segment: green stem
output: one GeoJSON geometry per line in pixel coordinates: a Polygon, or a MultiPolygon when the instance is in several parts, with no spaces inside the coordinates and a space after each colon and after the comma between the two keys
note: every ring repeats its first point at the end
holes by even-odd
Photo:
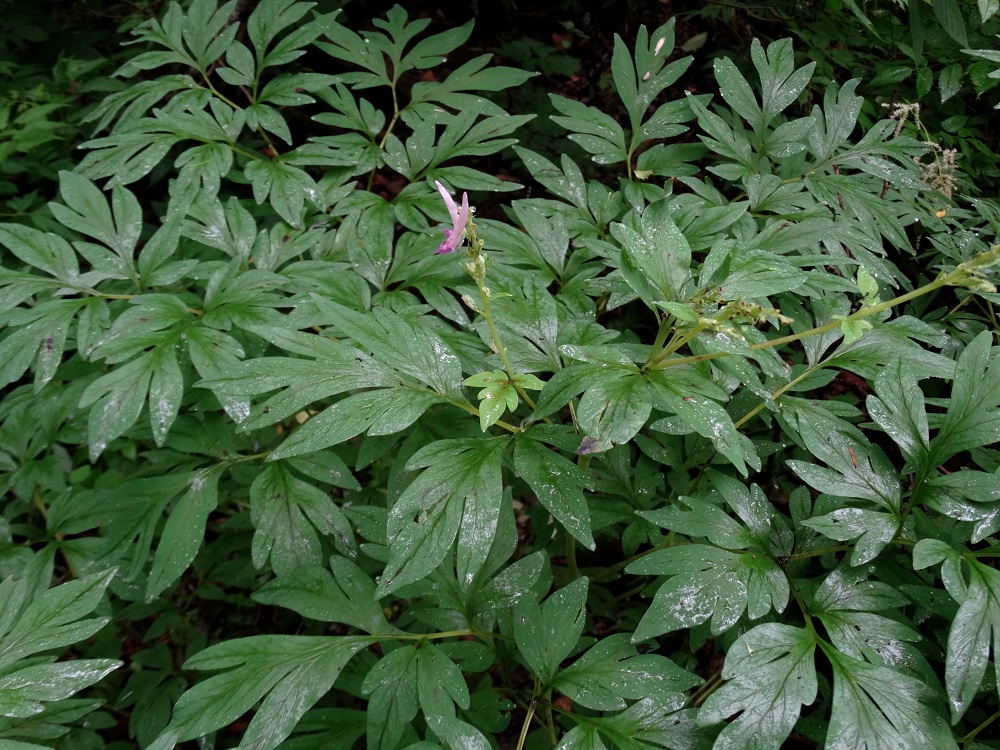
{"type": "Polygon", "coordinates": [[[755,416],[762,410],[769,401],[772,402],[800,382],[807,378],[823,365],[818,364],[806,369],[803,373],[778,389],[771,395],[767,401],[763,401],[734,423],[734,427],[738,429],[755,416]]]}
{"type": "Polygon", "coordinates": [[[591,582],[601,581],[612,576],[625,569],[627,566],[653,552],[673,546],[673,532],[671,532],[666,539],[651,548],[605,568],[601,571],[589,577],[591,582]]]}
{"type": "MultiPolygon", "coordinates": [[[[968,270],[984,264],[975,262],[978,258],[960,266],[950,273],[941,275],[933,281],[912,291],[876,305],[865,307],[848,316],[842,321],[836,321],[801,332],[750,345],[748,349],[753,351],[780,346],[837,329],[845,322],[851,322],[875,315],[946,286],[952,285],[968,275],[968,270]]],[[[688,356],[661,361],[661,355],[657,355],[654,362],[647,365],[647,369],[662,369],[729,356],[729,352],[715,352],[706,354],[688,356]]],[[[984,255],[992,255],[1000,251],[999,245],[984,255]]]]}
{"type": "Polygon", "coordinates": [[[722,685],[723,681],[721,676],[721,672],[717,672],[706,681],[691,698],[688,703],[689,708],[699,708],[715,690],[722,685]]]}
{"type": "MultiPolygon", "coordinates": [[[[699,323],[684,334],[675,334],[667,345],[663,349],[649,359],[646,366],[647,369],[656,369],[655,365],[662,361],[692,340],[698,334],[706,327],[701,323],[699,323]]],[[[653,351],[656,351],[655,345],[653,351]]]]}
{"type": "Polygon", "coordinates": [[[959,740],[965,747],[974,740],[976,736],[992,723],[1000,717],[1000,709],[976,727],[968,734],[959,740]]]}
{"type": "MultiPolygon", "coordinates": [[[[199,70],[205,83],[213,95],[237,111],[242,111],[244,108],[240,106],[220,92],[211,81],[206,71],[199,70]]],[[[280,154],[263,128],[258,125],[256,131],[262,138],[265,142],[272,155],[276,156],[280,154]]]]}
{"type": "Polygon", "coordinates": [[[515,380],[515,373],[507,356],[506,350],[502,343],[492,315],[487,291],[481,280],[476,278],[480,294],[481,311],[490,331],[494,346],[503,364],[511,383],[524,401],[533,411],[536,407],[535,403],[515,380]]]}
{"type": "Polygon", "coordinates": [[[794,581],[786,572],[785,575],[791,592],[796,601],[798,606],[804,617],[808,629],[815,635],[817,634],[810,614],[794,583],[794,581]]]}
{"type": "Polygon", "coordinates": [[[551,689],[545,694],[548,734],[549,732],[550,747],[555,748],[559,742],[556,734],[555,724],[552,707],[552,691],[551,689]]]}
{"type": "Polygon", "coordinates": [[[470,220],[467,226],[467,231],[469,243],[469,254],[471,262],[467,267],[470,275],[475,280],[479,293],[481,305],[480,311],[486,321],[489,328],[494,346],[503,364],[510,381],[519,395],[532,410],[536,409],[536,404],[521,386],[516,382],[514,370],[509,360],[493,318],[489,301],[490,295],[485,283],[485,271],[486,265],[485,258],[482,254],[484,244],[476,235],[474,223],[470,220]]]}
{"type": "Polygon", "coordinates": [[[841,545],[839,546],[792,554],[784,558],[786,563],[809,558],[845,551],[851,548],[849,545],[841,545]]]}
{"type": "Polygon", "coordinates": [[[566,546],[567,568],[569,575],[569,581],[576,581],[580,576],[577,564],[576,555],[576,541],[574,537],[566,532],[566,546]]]}
{"type": "MultiPolygon", "coordinates": [[[[389,123],[377,145],[380,151],[383,149],[387,140],[400,116],[400,111],[395,79],[390,86],[393,105],[393,113],[389,123]]],[[[367,190],[371,192],[377,168],[373,168],[370,173],[367,184],[367,190]]]]}
{"type": "MultiPolygon", "coordinates": [[[[478,417],[480,412],[477,408],[463,401],[456,399],[448,399],[448,402],[460,409],[478,417]]],[[[512,433],[517,433],[522,432],[520,428],[502,420],[498,420],[493,424],[512,433]]]]}
{"type": "Polygon", "coordinates": [[[457,630],[433,633],[421,634],[402,633],[400,634],[379,634],[377,637],[381,640],[431,640],[478,635],[475,631],[468,629],[457,630]]]}
{"type": "Polygon", "coordinates": [[[516,750],[523,750],[528,731],[537,705],[537,700],[533,699],[529,705],[521,730],[516,748],[516,750]]]}

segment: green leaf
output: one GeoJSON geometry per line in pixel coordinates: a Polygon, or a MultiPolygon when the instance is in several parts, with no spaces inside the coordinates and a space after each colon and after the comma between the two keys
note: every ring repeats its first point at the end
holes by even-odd
{"type": "Polygon", "coordinates": [[[850,563],[854,567],[872,560],[893,540],[900,526],[899,518],[887,513],[856,508],[840,508],[830,513],[803,521],[803,525],[810,527],[830,538],[840,541],[857,539],[851,554],[850,563]]]}
{"type": "Polygon", "coordinates": [[[95,683],[122,665],[120,661],[108,659],[81,659],[53,664],[42,664],[24,667],[0,677],[0,714],[5,717],[26,718],[45,711],[43,703],[62,700],[95,683]]]}
{"type": "Polygon", "coordinates": [[[609,368],[604,371],[603,377],[588,388],[581,399],[577,411],[577,417],[580,427],[590,437],[601,443],[623,444],[632,439],[645,424],[652,410],[652,398],[645,377],[625,369],[613,370],[609,368]]]}
{"type": "Polygon", "coordinates": [[[110,206],[104,193],[86,178],[70,172],[63,171],[59,173],[61,194],[66,206],[50,202],[49,208],[60,223],[76,231],[94,238],[108,246],[131,267],[133,254],[143,226],[141,209],[138,199],[129,191],[117,186],[112,189],[112,198],[110,206]]]}
{"type": "Polygon", "coordinates": [[[447,344],[432,330],[418,321],[414,323],[384,308],[379,308],[367,314],[357,312],[313,294],[312,298],[325,316],[329,318],[338,329],[351,338],[363,349],[402,374],[412,378],[415,385],[429,386],[441,394],[461,397],[461,368],[458,358],[447,344]]]}
{"type": "Polygon", "coordinates": [[[350,396],[330,406],[306,422],[269,455],[268,460],[276,460],[315,452],[346,441],[366,431],[370,435],[390,435],[401,431],[412,425],[431,405],[447,402],[436,394],[409,388],[398,388],[367,391],[350,396]]]}
{"type": "Polygon", "coordinates": [[[641,279],[649,282],[659,294],[653,299],[647,299],[648,291],[642,281],[627,273],[626,278],[635,291],[650,305],[667,300],[685,300],[681,290],[690,275],[691,249],[686,238],[677,227],[668,211],[666,200],[652,204],[644,213],[641,223],[642,234],[622,224],[611,224],[612,235],[622,244],[624,255],[642,275],[641,279]]]}
{"type": "Polygon", "coordinates": [[[493,56],[488,53],[473,58],[452,71],[444,81],[420,81],[414,84],[411,90],[411,102],[407,109],[424,102],[437,102],[458,110],[475,110],[484,115],[506,115],[500,107],[479,95],[460,93],[467,91],[481,92],[488,91],[497,91],[518,86],[537,74],[505,66],[493,66],[486,68],[493,56]]]}
{"type": "Polygon", "coordinates": [[[80,407],[91,406],[89,414],[89,443],[91,460],[95,462],[111,441],[120,436],[136,422],[146,401],[154,370],[154,352],[149,352],[117,368],[90,384],[81,397],[80,407]]]}
{"type": "MultiPolygon", "coordinates": [[[[656,399],[663,408],[676,414],[688,426],[711,441],[715,446],[745,477],[748,473],[747,465],[759,470],[760,460],[752,444],[742,438],[725,408],[714,400],[703,395],[704,389],[693,390],[692,386],[701,384],[702,378],[697,375],[685,378],[672,368],[650,372],[649,381],[656,399]]],[[[657,425],[663,423],[659,421],[651,425],[652,429],[658,429],[657,425]]]]}
{"type": "Polygon", "coordinates": [[[744,527],[713,502],[697,497],[680,496],[676,503],[655,511],[637,511],[638,515],[657,525],[693,538],[700,537],[707,538],[712,544],[729,549],[746,549],[755,544],[756,540],[744,527]]]}
{"type": "Polygon", "coordinates": [[[172,750],[177,743],[197,738],[231,724],[259,703],[256,713],[243,736],[243,746],[269,750],[281,744],[305,712],[330,689],[346,664],[359,651],[374,642],[371,638],[352,636],[331,637],[316,636],[267,635],[233,639],[211,646],[186,661],[184,669],[204,671],[225,671],[197,684],[185,692],[177,702],[170,723],[148,750],[172,750]]]}
{"type": "Polygon", "coordinates": [[[541,606],[532,601],[522,601],[515,606],[513,613],[514,636],[521,655],[529,669],[544,685],[551,685],[560,664],[575,648],[580,638],[585,621],[588,579],[582,577],[550,595],[541,606]]]}
{"type": "Polygon", "coordinates": [[[411,67],[418,69],[424,69],[438,66],[445,62],[445,56],[463,45],[472,33],[474,22],[470,20],[464,24],[437,34],[430,35],[417,42],[401,60],[401,68],[411,67]]]}
{"type": "Polygon", "coordinates": [[[390,546],[389,559],[381,577],[376,595],[381,597],[403,585],[420,580],[432,571],[443,561],[457,539],[457,566],[460,579],[470,582],[486,560],[497,526],[502,498],[501,462],[510,438],[439,440],[418,451],[407,464],[408,470],[425,469],[403,492],[390,511],[387,526],[387,539],[390,546]]]}
{"type": "Polygon", "coordinates": [[[779,612],[783,611],[789,598],[789,587],[783,572],[771,558],[755,553],[740,554],[701,544],[686,544],[654,551],[629,565],[625,571],[631,574],[663,575],[670,576],[657,590],[653,601],[644,614],[632,638],[634,642],[701,624],[711,619],[711,630],[715,636],[733,627],[751,604],[750,617],[755,619],[764,615],[773,608],[779,612]]]}
{"type": "Polygon", "coordinates": [[[549,97],[553,107],[562,115],[551,117],[552,121],[571,131],[569,139],[576,142],[586,151],[591,154],[591,159],[598,164],[614,164],[625,160],[627,155],[624,131],[614,119],[594,107],[551,93],[549,97]]]}
{"type": "Polygon", "coordinates": [[[0,224],[0,243],[22,261],[51,275],[60,280],[71,283],[78,283],[79,269],[76,253],[66,240],[54,233],[44,233],[31,227],[18,224],[0,224]]]}
{"type": "Polygon", "coordinates": [[[948,636],[945,675],[946,688],[950,704],[953,722],[957,722],[971,705],[982,683],[989,660],[991,641],[994,649],[1000,647],[1000,572],[975,560],[965,558],[969,568],[969,579],[967,592],[951,625],[948,636]]]}
{"type": "MultiPolygon", "coordinates": [[[[265,59],[268,47],[274,42],[281,32],[299,21],[309,10],[309,5],[292,0],[273,0],[258,4],[247,20],[246,25],[247,33],[255,51],[257,60],[261,61],[265,59]]],[[[305,46],[307,39],[297,46],[305,46]]],[[[280,62],[291,61],[287,58],[280,62]]],[[[274,61],[270,64],[280,64],[274,61]]]]}
{"type": "Polygon", "coordinates": [[[900,670],[923,679],[935,680],[932,670],[926,659],[913,644],[921,641],[921,635],[906,625],[868,610],[899,609],[910,602],[891,586],[877,581],[865,580],[865,574],[856,572],[861,568],[847,569],[842,566],[826,577],[813,599],[810,609],[822,622],[834,646],[840,651],[856,659],[866,659],[873,663],[900,670]]]}
{"type": "Polygon", "coordinates": [[[871,500],[894,514],[899,511],[901,493],[898,474],[881,448],[874,445],[852,444],[841,435],[826,436],[816,435],[807,444],[823,461],[833,461],[833,468],[828,468],[802,461],[788,461],[787,465],[806,482],[818,491],[837,496],[871,500]],[[819,448],[822,443],[826,444],[826,448],[819,448]]]}
{"type": "MultiPolygon", "coordinates": [[[[31,600],[15,617],[16,610],[9,610],[2,619],[3,631],[0,640],[0,669],[34,654],[62,647],[88,638],[97,632],[110,620],[106,617],[85,618],[102,602],[104,592],[114,575],[114,570],[97,573],[50,589],[31,600]]],[[[0,590],[6,589],[1,599],[9,608],[15,585],[22,587],[29,583],[26,578],[17,584],[9,579],[0,584],[0,590]]]]}
{"type": "Polygon", "coordinates": [[[244,169],[245,175],[252,185],[254,198],[259,205],[269,201],[274,210],[293,228],[302,228],[302,213],[307,199],[319,208],[321,199],[318,187],[311,177],[303,170],[275,160],[257,159],[249,162],[244,169]]]}
{"type": "Polygon", "coordinates": [[[961,64],[955,63],[948,66],[941,71],[939,78],[939,86],[942,103],[946,101],[959,93],[962,83],[963,70],[961,64]]]}
{"type": "Polygon", "coordinates": [[[145,600],[150,603],[179,578],[188,567],[201,547],[209,514],[215,509],[218,502],[218,482],[220,471],[215,468],[198,472],[192,480],[188,490],[176,504],[170,513],[164,526],[150,573],[146,583],[145,600]]]}
{"type": "Polygon", "coordinates": [[[552,162],[540,155],[523,147],[515,146],[514,150],[524,163],[534,179],[556,196],[563,198],[583,211],[588,212],[587,189],[586,181],[578,165],[565,153],[561,155],[562,170],[552,162]]]}
{"type": "Polygon", "coordinates": [[[286,419],[315,402],[350,390],[393,386],[398,384],[398,377],[388,368],[354,347],[316,335],[255,326],[253,330],[267,340],[292,352],[314,358],[265,357],[239,362],[217,356],[219,342],[215,336],[202,336],[197,328],[188,335],[192,361],[206,379],[196,385],[212,389],[224,403],[237,401],[236,418],[242,410],[244,429],[253,429],[286,419]],[[280,389],[284,389],[253,409],[247,419],[248,408],[241,405],[247,401],[236,398],[280,389]],[[223,366],[217,372],[214,368],[216,360],[223,366]]]}
{"type": "Polygon", "coordinates": [[[923,391],[919,387],[917,378],[910,367],[904,365],[902,359],[897,359],[891,364],[886,366],[876,378],[874,384],[877,395],[867,397],[867,405],[870,416],[898,445],[906,459],[913,464],[916,472],[923,472],[928,468],[929,432],[923,391]]]}
{"type": "Polygon", "coordinates": [[[736,641],[727,653],[722,676],[727,681],[705,701],[697,717],[698,723],[704,726],[719,723],[736,714],[741,715],[725,727],[713,747],[719,750],[738,750],[744,748],[778,748],[784,742],[799,719],[802,706],[811,704],[816,699],[817,683],[814,659],[816,637],[814,632],[778,623],[769,623],[755,627],[736,641]]]}
{"type": "Polygon", "coordinates": [[[601,738],[601,734],[612,742],[614,747],[625,748],[639,748],[660,747],[673,750],[708,747],[710,742],[708,733],[703,733],[695,724],[696,710],[666,710],[653,699],[647,698],[639,701],[626,710],[614,715],[594,718],[574,714],[572,718],[578,722],[577,726],[564,736],[556,750],[603,750],[606,746],[601,738]]]}
{"type": "Polygon", "coordinates": [[[684,706],[686,699],[684,691],[703,682],[700,678],[682,669],[665,657],[655,654],[640,655],[629,642],[630,634],[620,633],[608,637],[597,643],[571,665],[557,673],[552,686],[577,703],[590,709],[608,711],[626,709],[626,700],[651,699],[664,710],[676,710],[684,706]]]}
{"type": "Polygon", "coordinates": [[[933,710],[934,696],[927,684],[899,671],[861,661],[846,655],[821,642],[821,647],[833,666],[834,681],[833,702],[825,746],[833,750],[846,750],[861,747],[912,747],[957,748],[956,743],[944,719],[933,710]]]}
{"type": "Polygon", "coordinates": [[[375,592],[375,585],[371,578],[353,562],[343,557],[333,556],[329,562],[333,572],[321,567],[299,567],[291,576],[274,578],[256,591],[251,597],[262,604],[285,607],[311,619],[348,624],[372,634],[386,634],[394,629],[388,624],[375,592]]]}
{"type": "Polygon", "coordinates": [[[964,19],[957,0],[933,0],[932,5],[935,16],[945,32],[963,47],[968,47],[969,43],[964,19]]]}
{"type": "Polygon", "coordinates": [[[959,357],[955,372],[951,399],[944,420],[931,444],[929,466],[940,466],[953,456],[962,451],[1000,441],[1000,380],[1000,349],[991,346],[992,336],[989,332],[983,332],[968,345],[959,357]]]}
{"type": "Polygon", "coordinates": [[[61,363],[72,321],[76,314],[85,303],[84,299],[48,300],[29,309],[20,308],[13,312],[16,325],[0,342],[0,387],[4,387],[18,380],[28,368],[34,365],[35,373],[35,392],[39,390],[54,377],[61,363]]]}
{"type": "Polygon", "coordinates": [[[768,124],[795,101],[810,82],[816,63],[810,63],[795,70],[792,40],[786,38],[771,43],[765,51],[759,40],[755,39],[751,45],[751,57],[761,81],[761,107],[764,126],[768,124]]]}
{"type": "MultiPolygon", "coordinates": [[[[755,131],[761,132],[765,125],[763,113],[749,84],[729,58],[717,58],[714,62],[714,74],[724,100],[736,112],[746,120],[755,131]]],[[[758,41],[754,40],[755,44],[759,45],[758,41]]]]}
{"type": "Polygon", "coordinates": [[[361,691],[369,697],[367,709],[367,750],[395,750],[408,724],[417,714],[419,702],[418,691],[418,679],[420,663],[420,651],[415,646],[405,645],[387,654],[374,666],[365,678],[361,691]]]}
{"type": "Polygon", "coordinates": [[[571,461],[529,436],[517,436],[513,458],[516,472],[530,487],[540,502],[564,527],[571,535],[589,549],[595,549],[595,542],[592,535],[589,510],[586,498],[580,489],[594,489],[594,484],[587,474],[571,461]]]}
{"type": "Polygon", "coordinates": [[[250,511],[255,530],[251,550],[253,565],[260,570],[270,558],[272,568],[279,576],[291,574],[298,567],[320,565],[323,557],[321,541],[317,532],[333,536],[339,548],[345,550],[354,548],[353,532],[346,518],[328,494],[292,475],[282,462],[269,464],[255,479],[250,490],[250,511]]]}
{"type": "Polygon", "coordinates": [[[418,697],[425,717],[441,717],[453,715],[456,704],[461,709],[468,709],[470,705],[470,693],[460,670],[442,649],[430,644],[425,644],[419,650],[418,683],[418,697]]]}
{"type": "Polygon", "coordinates": [[[428,717],[428,727],[441,738],[450,750],[489,750],[492,746],[484,735],[475,727],[463,721],[448,715],[434,715],[428,717]]]}

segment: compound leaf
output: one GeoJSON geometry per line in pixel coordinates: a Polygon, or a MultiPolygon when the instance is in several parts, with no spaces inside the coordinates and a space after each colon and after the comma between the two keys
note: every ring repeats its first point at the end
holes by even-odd
{"type": "Polygon", "coordinates": [[[725,727],[713,747],[717,750],[780,748],[798,720],[803,705],[809,705],[816,699],[817,683],[814,659],[816,635],[808,630],[777,623],[767,623],[754,628],[736,641],[727,654],[722,676],[728,681],[707,699],[698,715],[698,723],[704,725],[719,723],[736,714],[740,715],[725,727]]]}

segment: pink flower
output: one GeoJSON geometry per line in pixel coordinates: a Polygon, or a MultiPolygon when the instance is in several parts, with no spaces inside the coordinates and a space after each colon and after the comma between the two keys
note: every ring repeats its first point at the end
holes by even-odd
{"type": "Polygon", "coordinates": [[[461,209],[457,206],[451,195],[439,181],[434,181],[448,209],[453,224],[452,228],[442,227],[446,238],[440,245],[436,253],[450,253],[461,246],[470,214],[470,210],[467,193],[463,193],[461,209]]]}

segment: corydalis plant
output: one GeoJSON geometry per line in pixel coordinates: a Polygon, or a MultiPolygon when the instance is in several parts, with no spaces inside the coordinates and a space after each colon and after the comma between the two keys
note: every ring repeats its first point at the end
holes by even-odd
{"type": "Polygon", "coordinates": [[[183,742],[259,748],[482,749],[517,738],[517,749],[775,748],[796,732],[832,749],[990,747],[999,698],[986,676],[1000,600],[994,537],[1000,527],[1000,354],[991,327],[1000,207],[986,201],[936,214],[941,198],[920,179],[919,142],[896,136],[891,120],[860,129],[859,81],[817,90],[787,42],[751,46],[752,80],[725,57],[713,65],[721,97],[669,94],[691,60],[675,60],[672,23],[614,44],[611,74],[623,106],[613,112],[558,98],[559,121],[602,168],[593,180],[565,153],[555,162],[521,147],[517,155],[547,192],[512,201],[504,221],[478,219],[449,192],[512,188],[474,166],[507,145],[520,122],[484,96],[526,76],[476,58],[447,73],[440,66],[468,37],[469,25],[435,34],[397,7],[361,35],[293,0],[262,0],[239,31],[228,22],[233,8],[199,0],[139,29],[150,49],[127,68],[145,78],[102,110],[115,132],[97,142],[83,169],[115,180],[108,193],[83,176],[63,173],[53,232],[0,225],[0,381],[0,467],[6,479],[0,542],[0,604],[0,738],[19,744],[96,748],[120,740],[124,723],[66,697],[97,682],[106,710],[129,714],[138,747],[168,750],[183,742]],[[281,123],[311,97],[323,112],[284,139],[281,123]],[[319,76],[302,68],[322,51],[344,66],[319,76]],[[928,233],[919,263],[912,261],[911,224],[918,217],[928,233]],[[442,199],[451,254],[434,254],[442,199]],[[55,571],[83,577],[45,592],[55,571]],[[385,111],[364,96],[381,86],[385,111]],[[122,184],[151,176],[138,195],[122,184]]]}

